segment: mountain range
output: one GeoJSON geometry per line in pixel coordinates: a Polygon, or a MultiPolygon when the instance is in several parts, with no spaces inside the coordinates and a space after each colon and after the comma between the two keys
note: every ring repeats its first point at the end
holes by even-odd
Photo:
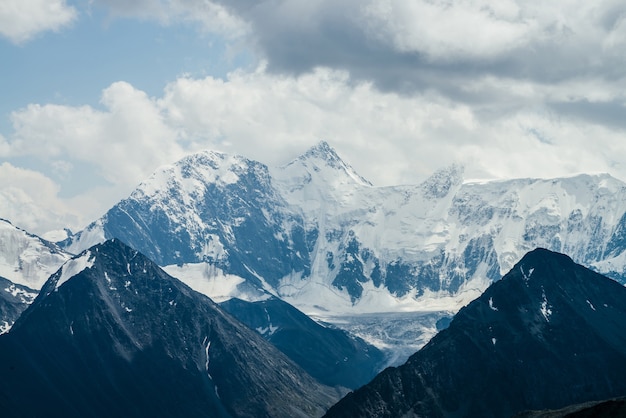
{"type": "Polygon", "coordinates": [[[575,261],[623,281],[626,262],[626,184],[608,175],[586,175],[557,179],[526,179],[482,182],[464,181],[462,167],[454,166],[441,170],[417,186],[374,187],[359,175],[324,141],[287,165],[271,169],[261,163],[238,156],[209,151],[194,154],[158,170],[125,199],[112,207],[105,215],[61,245],[73,254],[115,236],[162,265],[189,269],[190,285],[208,293],[206,282],[195,265],[204,263],[211,269],[207,277],[221,276],[228,285],[212,291],[214,299],[238,297],[252,301],[271,293],[307,312],[379,312],[403,310],[456,310],[480,294],[493,281],[505,274],[527,251],[541,247],[571,255],[575,261]]]}
{"type": "Polygon", "coordinates": [[[420,348],[403,366],[389,368],[327,412],[331,416],[508,416],[528,410],[558,409],[571,404],[623,396],[625,314],[622,285],[626,280],[626,184],[606,174],[553,179],[465,180],[460,165],[441,170],[419,185],[376,187],[359,175],[323,141],[285,166],[272,168],[240,156],[205,150],[159,169],[127,197],[86,228],[58,243],[48,242],[0,219],[0,333],[0,358],[6,361],[0,371],[0,405],[8,416],[45,416],[52,410],[67,416],[141,415],[242,416],[319,416],[347,390],[362,386],[387,364],[399,365],[420,348]]]}
{"type": "Polygon", "coordinates": [[[437,318],[450,317],[508,271],[528,251],[540,247],[570,255],[575,261],[615,279],[625,282],[626,254],[626,184],[606,174],[553,179],[520,179],[501,181],[475,181],[463,178],[463,167],[452,166],[435,173],[419,185],[376,187],[362,177],[324,141],[286,165],[272,168],[242,156],[210,151],[199,152],[158,170],[99,219],[58,245],[68,252],[76,253],[114,236],[153,259],[169,273],[219,303],[232,297],[253,302],[276,296],[312,317],[346,329],[383,349],[391,349],[399,363],[419,347],[389,335],[402,335],[419,328],[421,345],[435,334],[437,318]],[[389,329],[388,314],[407,313],[389,329]],[[434,313],[436,317],[425,316],[426,311],[434,313]],[[372,314],[382,319],[370,321],[372,314]]]}

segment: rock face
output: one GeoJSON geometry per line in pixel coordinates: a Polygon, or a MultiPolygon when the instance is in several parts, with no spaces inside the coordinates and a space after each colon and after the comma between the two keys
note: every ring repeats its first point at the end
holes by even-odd
{"type": "Polygon", "coordinates": [[[345,331],[319,324],[292,306],[277,298],[273,297],[263,301],[249,302],[234,298],[220,304],[222,308],[260,334],[315,378],[326,385],[355,389],[367,383],[383,368],[384,356],[381,351],[361,339],[350,335],[345,331]]]}
{"type": "Polygon", "coordinates": [[[443,330],[402,366],[385,370],[366,386],[348,395],[327,413],[327,417],[396,417],[400,416],[457,417],[475,416],[488,417],[505,417],[528,410],[554,409],[577,403],[623,396],[626,392],[626,309],[626,289],[618,283],[574,263],[569,257],[541,249],[528,253],[503,279],[492,284],[480,297],[458,312],[447,329],[443,330]]]}
{"type": "Polygon", "coordinates": [[[230,277],[233,284],[222,295],[210,294],[200,282],[208,278],[199,277],[188,282],[211,296],[251,299],[271,292],[306,312],[355,313],[437,309],[455,311],[478,295],[513,266],[527,252],[538,247],[569,254],[576,262],[623,281],[626,264],[626,184],[607,175],[587,175],[551,180],[526,179],[485,182],[464,182],[462,167],[453,166],[435,173],[422,184],[412,186],[374,187],[343,161],[329,145],[323,142],[285,166],[271,169],[260,163],[243,158],[205,150],[157,171],[127,198],[113,207],[101,218],[63,244],[73,254],[106,239],[117,237],[162,265],[175,265],[183,269],[205,264],[210,277],[230,277]]]}
{"type": "Polygon", "coordinates": [[[69,261],[46,282],[37,298],[18,320],[9,333],[0,336],[0,401],[3,416],[138,416],[275,417],[318,416],[337,398],[336,392],[318,383],[260,336],[223,311],[209,299],[171,277],[140,253],[114,239],[89,249],[69,261]]]}

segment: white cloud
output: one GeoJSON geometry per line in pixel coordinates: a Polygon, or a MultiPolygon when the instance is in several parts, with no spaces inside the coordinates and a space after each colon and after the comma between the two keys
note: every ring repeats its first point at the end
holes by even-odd
{"type": "Polygon", "coordinates": [[[432,59],[458,59],[479,57],[490,58],[527,44],[537,28],[537,22],[522,15],[520,7],[513,0],[504,0],[496,2],[481,0],[463,0],[457,1],[441,0],[429,1],[375,0],[363,7],[363,17],[369,27],[370,36],[389,41],[399,52],[420,52],[432,59]]]}
{"type": "Polygon", "coordinates": [[[5,162],[0,165],[0,202],[0,217],[10,220],[15,225],[34,233],[42,234],[50,230],[65,226],[77,224],[80,217],[79,208],[73,208],[69,206],[58,197],[59,186],[46,176],[36,171],[19,168],[5,162]]]}
{"type": "MultiPolygon", "coordinates": [[[[125,82],[116,82],[103,91],[102,102],[105,110],[98,110],[88,106],[77,107],[54,105],[29,105],[24,109],[12,113],[11,117],[15,131],[9,156],[33,156],[46,161],[74,159],[92,164],[106,181],[118,186],[135,185],[145,178],[145,174],[161,164],[169,163],[172,159],[181,157],[184,153],[176,142],[176,134],[162,119],[161,113],[154,100],[125,82]]],[[[61,167],[57,161],[55,167],[61,167]]]]}
{"type": "Polygon", "coordinates": [[[57,31],[73,22],[77,16],[77,12],[74,7],[67,5],[66,0],[2,0],[0,3],[0,34],[6,37],[15,43],[22,43],[31,39],[41,32],[50,31],[57,31]]]}
{"type": "MultiPolygon", "coordinates": [[[[115,83],[102,92],[102,110],[86,106],[31,105],[12,114],[15,133],[0,144],[4,157],[36,158],[49,164],[56,173],[71,179],[81,165],[95,166],[100,174],[110,185],[88,190],[61,202],[55,197],[59,188],[37,177],[42,190],[52,190],[50,195],[36,196],[28,175],[14,176],[13,187],[28,190],[21,196],[13,189],[3,192],[9,202],[43,201],[42,207],[71,207],[81,211],[83,218],[71,224],[92,220],[101,215],[160,165],[173,162],[187,153],[206,148],[238,153],[271,165],[284,164],[321,139],[328,140],[355,169],[376,185],[417,183],[436,170],[454,162],[464,163],[467,178],[555,177],[581,172],[606,171],[626,180],[626,149],[620,146],[624,132],[557,114],[542,104],[532,101],[540,87],[532,84],[520,89],[521,105],[515,112],[505,112],[485,121],[484,110],[455,102],[433,92],[410,96],[378,91],[372,84],[351,80],[347,72],[321,68],[300,77],[275,76],[260,68],[254,72],[234,72],[225,80],[209,77],[203,79],[181,78],[167,86],[162,97],[151,98],[127,83],[115,83]]],[[[23,221],[34,225],[35,218],[23,221]]],[[[562,93],[558,89],[547,96],[562,93]]],[[[44,215],[45,225],[51,226],[44,215]]]]}

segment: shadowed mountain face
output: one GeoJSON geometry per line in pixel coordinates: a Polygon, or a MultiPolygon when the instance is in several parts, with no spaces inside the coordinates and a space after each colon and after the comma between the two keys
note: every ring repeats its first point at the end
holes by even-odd
{"type": "Polygon", "coordinates": [[[327,417],[396,417],[400,416],[461,417],[471,416],[492,417],[510,416],[525,410],[554,409],[591,400],[604,399],[626,395],[626,289],[618,283],[576,264],[567,256],[540,249],[528,254],[501,280],[489,287],[483,295],[458,312],[448,328],[441,332],[402,366],[385,370],[366,386],[348,395],[327,413],[327,417]]]}
{"type": "Polygon", "coordinates": [[[337,398],[334,391],[318,383],[261,337],[223,311],[208,298],[195,292],[167,274],[141,254],[114,240],[93,247],[68,262],[47,281],[38,297],[19,319],[9,333],[0,337],[0,404],[3,416],[163,416],[226,417],[235,416],[264,417],[318,416],[337,398]]]}
{"type": "Polygon", "coordinates": [[[350,336],[346,331],[322,326],[292,306],[277,298],[273,297],[263,301],[249,302],[234,298],[219,305],[241,321],[258,332],[275,346],[319,381],[329,386],[340,386],[355,389],[370,381],[380,369],[384,360],[384,354],[375,347],[356,337],[350,336]]]}

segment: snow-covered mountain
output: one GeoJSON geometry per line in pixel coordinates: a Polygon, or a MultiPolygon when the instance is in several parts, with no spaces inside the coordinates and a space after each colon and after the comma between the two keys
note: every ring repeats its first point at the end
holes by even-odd
{"type": "MultiPolygon", "coordinates": [[[[388,368],[366,385],[345,397],[327,413],[326,417],[511,417],[523,411],[560,408],[569,405],[624,396],[626,387],[626,287],[574,263],[569,257],[539,248],[529,253],[500,280],[490,286],[481,296],[459,311],[448,328],[442,331],[403,365],[397,368],[388,368]]],[[[583,414],[570,416],[617,416],[608,411],[603,414],[583,414]]],[[[540,416],[562,416],[548,413],[540,416]]]]}
{"type": "Polygon", "coordinates": [[[539,246],[568,254],[578,262],[621,280],[626,266],[626,184],[608,175],[583,175],[567,178],[475,182],[463,180],[463,167],[453,166],[440,171],[418,186],[375,187],[359,175],[324,141],[283,167],[271,168],[243,157],[208,151],[192,155],[158,170],[129,196],[64,245],[73,254],[105,239],[116,237],[141,251],[198,290],[222,301],[234,296],[253,301],[275,294],[310,314],[320,315],[403,311],[456,310],[478,296],[493,281],[510,269],[526,252],[539,246]]]}
{"type": "Polygon", "coordinates": [[[40,289],[50,275],[72,256],[64,251],[57,245],[25,231],[11,224],[8,220],[0,219],[0,277],[4,277],[14,283],[34,289],[40,289]]]}
{"type": "Polygon", "coordinates": [[[116,240],[109,240],[85,251],[67,262],[45,283],[36,299],[22,315],[8,333],[0,336],[0,400],[3,416],[125,417],[166,416],[220,417],[295,417],[320,416],[338,397],[338,391],[320,384],[259,335],[233,318],[209,299],[168,275],[145,256],[116,240]]]}

